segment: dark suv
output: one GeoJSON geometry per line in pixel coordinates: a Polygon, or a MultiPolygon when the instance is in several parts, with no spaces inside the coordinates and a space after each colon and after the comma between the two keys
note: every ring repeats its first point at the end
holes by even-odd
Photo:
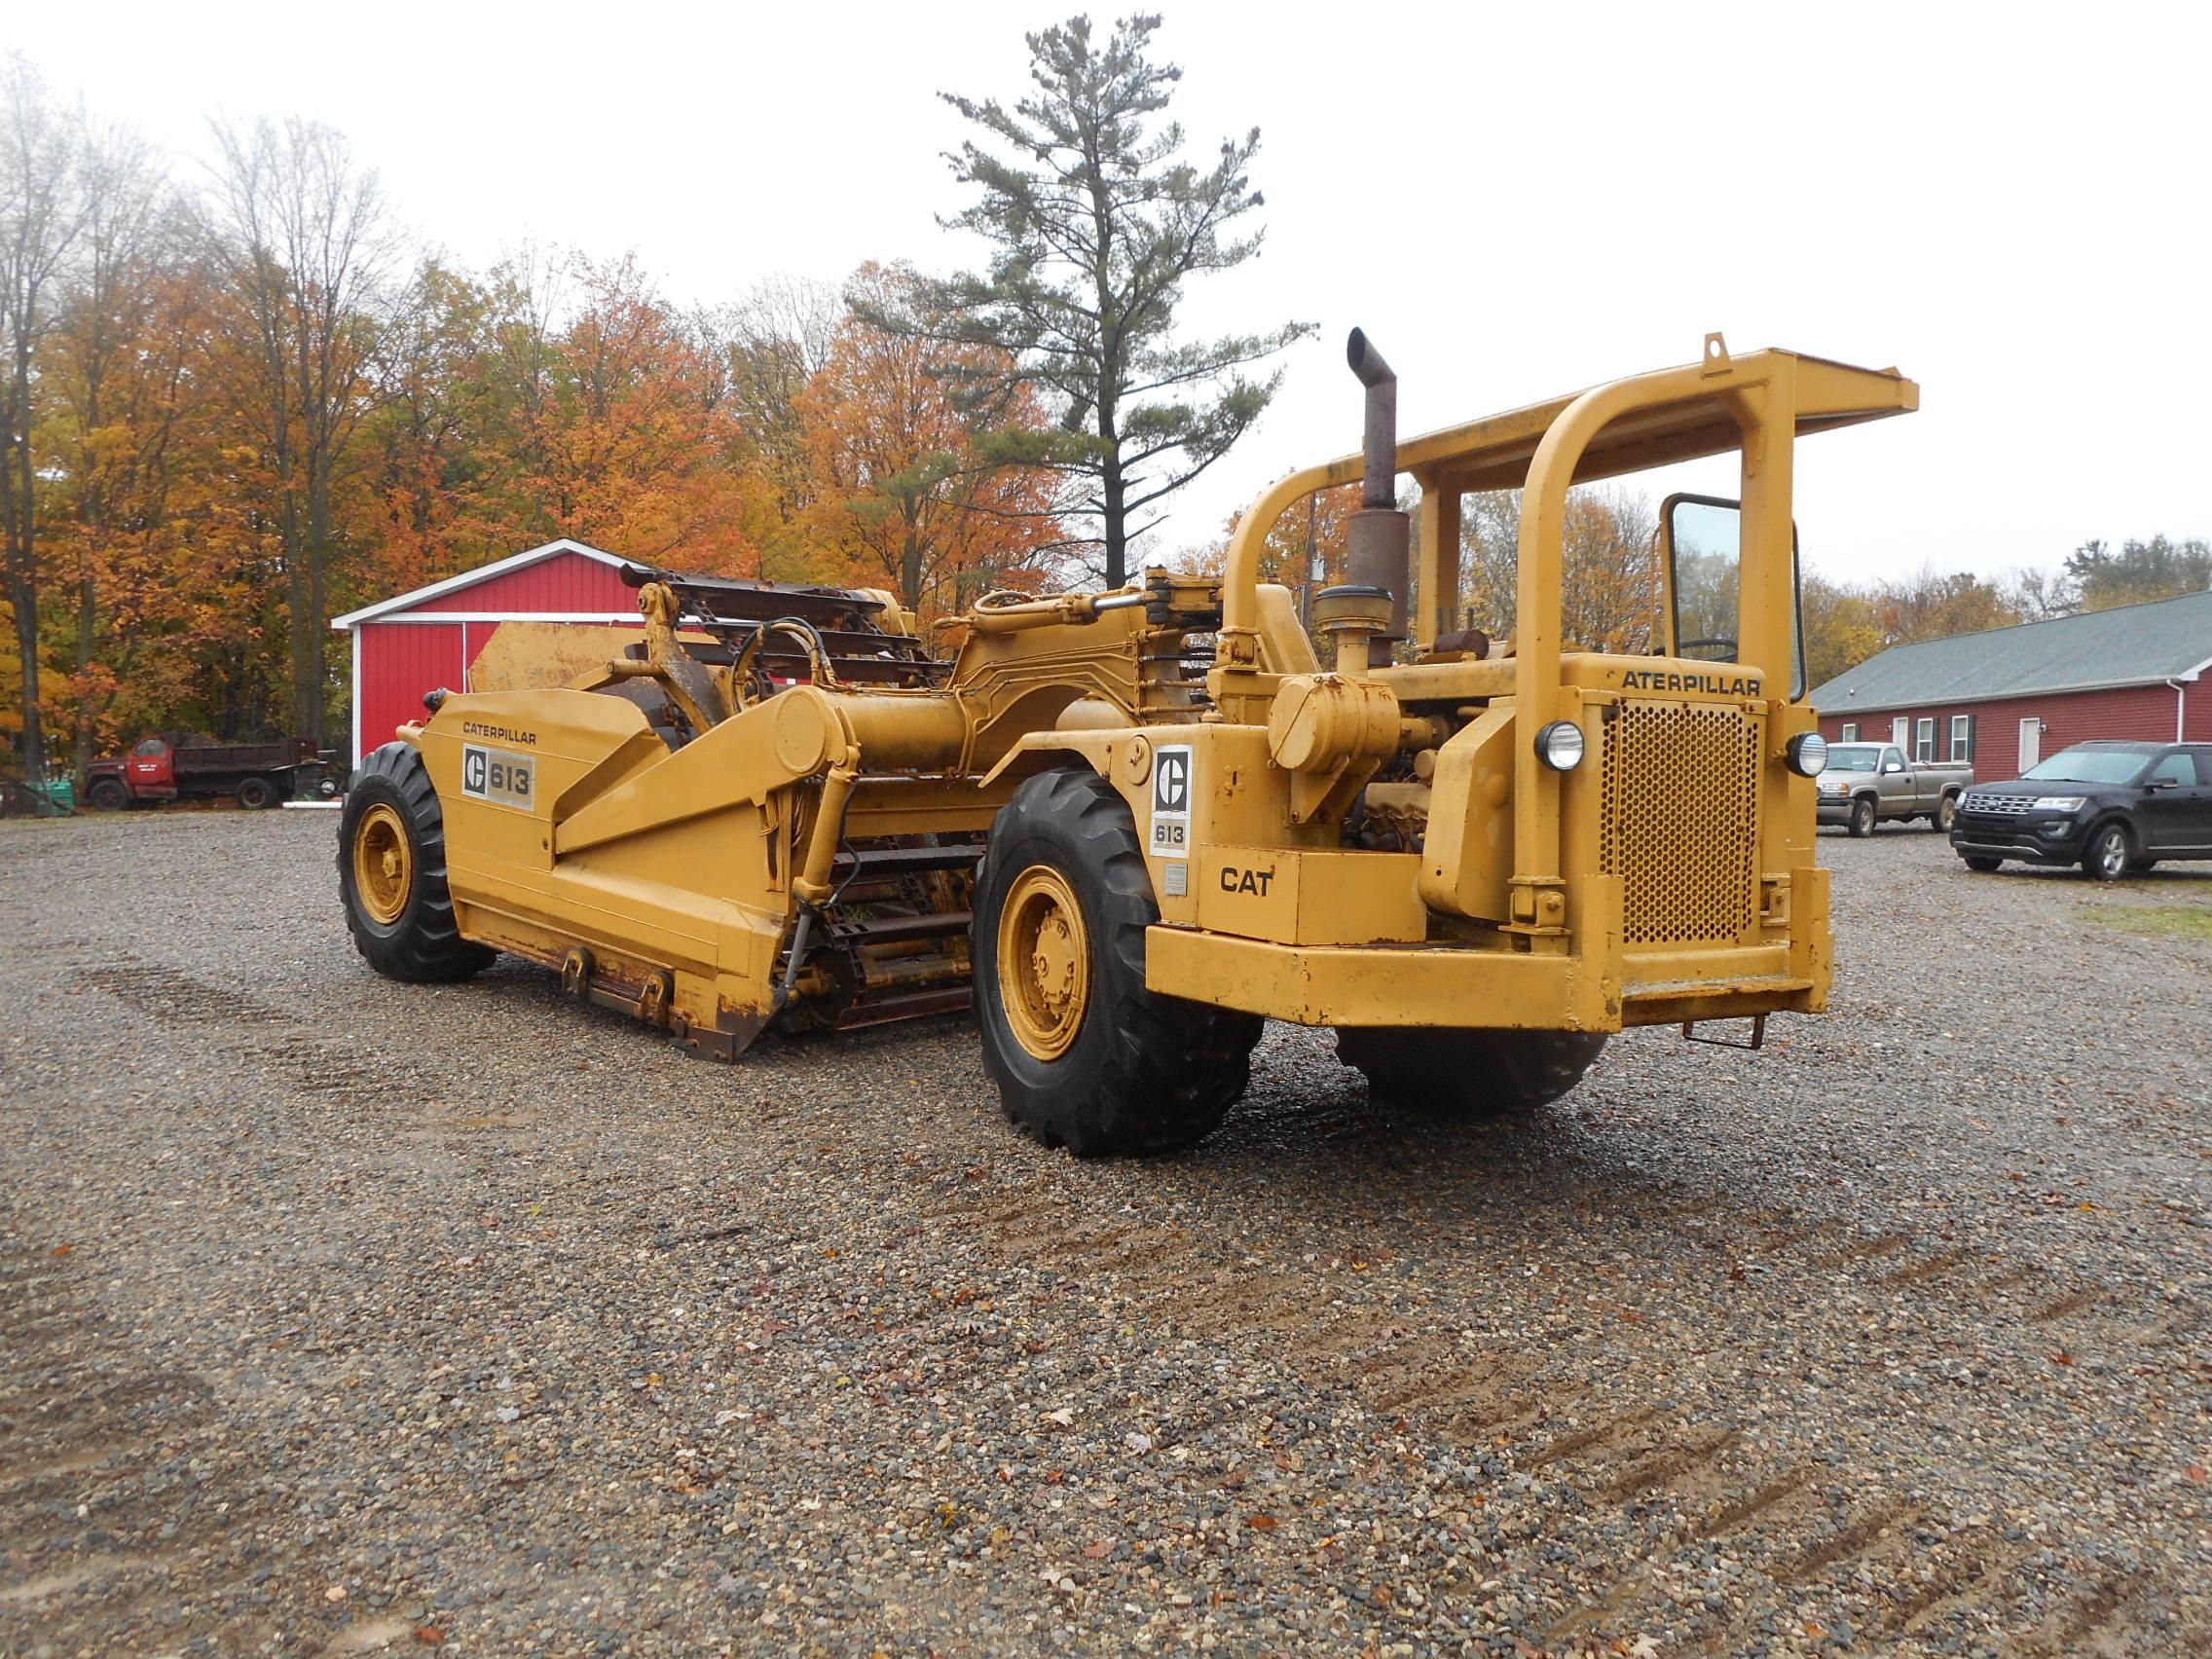
{"type": "Polygon", "coordinates": [[[2044,865],[2080,864],[2092,878],[2108,881],[2148,870],[2163,859],[2212,859],[2212,746],[2103,741],[2075,745],[2031,768],[2019,780],[1971,788],[1961,798],[1951,832],[1951,844],[1970,869],[1992,872],[2007,859],[2044,865]]]}

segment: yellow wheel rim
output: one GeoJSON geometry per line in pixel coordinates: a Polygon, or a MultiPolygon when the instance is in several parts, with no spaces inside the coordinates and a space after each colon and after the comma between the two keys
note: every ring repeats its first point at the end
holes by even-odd
{"type": "Polygon", "coordinates": [[[1088,943],[1080,904],[1067,879],[1051,866],[1034,864],[1015,877],[1002,912],[998,940],[998,977],[1007,1018],[1016,1040],[1035,1057],[1046,1062],[1059,1058],[1075,1041],[1088,1011],[1090,972],[1088,943]]]}
{"type": "Polygon", "coordinates": [[[405,821],[394,806],[381,801],[368,808],[357,826],[353,846],[355,890],[363,910],[379,925],[393,926],[405,911],[414,882],[414,852],[405,821]]]}

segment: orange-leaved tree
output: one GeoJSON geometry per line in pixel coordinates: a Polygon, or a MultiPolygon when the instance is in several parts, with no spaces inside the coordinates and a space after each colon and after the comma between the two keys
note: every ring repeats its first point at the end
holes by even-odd
{"type": "Polygon", "coordinates": [[[633,259],[609,264],[577,263],[581,302],[557,340],[529,433],[542,473],[535,481],[551,531],[649,561],[719,571],[752,573],[758,558],[743,539],[744,497],[739,481],[720,461],[734,433],[726,377],[714,349],[651,288],[633,259]]]}
{"type": "MultiPolygon", "coordinates": [[[[815,509],[811,517],[824,551],[839,561],[849,579],[890,584],[909,609],[950,612],[990,588],[1034,586],[1062,542],[1056,511],[1057,477],[1046,467],[1002,464],[977,452],[972,422],[957,393],[996,349],[949,345],[874,320],[909,305],[916,281],[909,270],[869,264],[857,273],[849,290],[855,304],[833,337],[827,360],[799,397],[814,462],[815,509]]],[[[1016,387],[991,417],[994,429],[1040,424],[1042,420],[1028,391],[1016,387]]]]}

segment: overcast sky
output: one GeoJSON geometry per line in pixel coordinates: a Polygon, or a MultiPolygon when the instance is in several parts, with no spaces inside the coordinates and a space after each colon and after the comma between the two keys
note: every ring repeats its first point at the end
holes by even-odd
{"type": "MultiPolygon", "coordinates": [[[[1161,51],[1186,69],[1177,110],[1201,157],[1222,134],[1258,124],[1268,242],[1258,262],[1193,289],[1186,315],[1198,328],[1316,322],[1262,426],[1179,500],[1156,551],[1199,540],[1283,470],[1357,448],[1358,393],[1340,353],[1347,327],[1363,325],[1398,370],[1406,434],[1696,356],[1704,331],[1906,372],[1924,387],[1921,414],[1806,442],[1799,454],[1798,520],[1809,560],[1840,576],[2050,563],[2089,536],[2212,534],[2212,273],[2207,267],[2212,144],[2203,99],[2212,14],[2200,7],[1628,5],[1306,8],[1164,0],[1161,51]]],[[[608,256],[632,249],[676,300],[721,301],[777,273],[836,280],[870,256],[946,270],[971,252],[934,221],[962,203],[942,159],[963,126],[935,92],[1017,95],[1027,84],[1023,33],[1066,15],[1047,4],[684,6],[170,4],[10,7],[0,43],[25,50],[58,91],[139,127],[188,173],[204,164],[207,115],[306,114],[345,129],[419,237],[476,266],[531,239],[608,256]]]]}

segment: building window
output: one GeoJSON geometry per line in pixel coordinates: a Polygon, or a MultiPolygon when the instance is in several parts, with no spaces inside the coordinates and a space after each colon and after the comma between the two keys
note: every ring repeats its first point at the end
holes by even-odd
{"type": "Polygon", "coordinates": [[[1919,718],[1916,723],[1914,756],[1917,762],[1925,763],[1934,761],[1936,757],[1936,721],[1933,717],[1919,718]]]}
{"type": "Polygon", "coordinates": [[[1841,726],[1839,741],[1846,744],[1859,742],[1860,738],[1860,726],[1858,722],[1844,722],[1841,726]]]}
{"type": "Polygon", "coordinates": [[[1950,718],[1949,759],[1954,762],[1963,761],[1971,762],[1974,756],[1974,733],[1973,717],[1970,715],[1958,715],[1950,718]]]}

